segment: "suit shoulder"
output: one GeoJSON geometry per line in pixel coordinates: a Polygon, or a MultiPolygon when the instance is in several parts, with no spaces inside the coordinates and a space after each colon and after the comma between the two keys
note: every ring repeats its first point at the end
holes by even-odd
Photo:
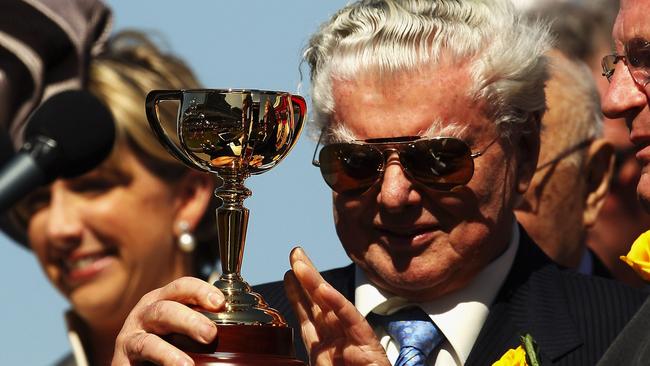
{"type": "MultiPolygon", "coordinates": [[[[253,286],[253,290],[258,293],[271,304],[282,304],[287,301],[283,281],[276,281],[253,286]]],[[[348,281],[354,274],[354,267],[350,264],[349,266],[332,269],[320,272],[324,279],[338,289],[337,283],[344,281],[348,281]]]]}
{"type": "Polygon", "coordinates": [[[647,297],[649,293],[645,290],[637,289],[616,280],[594,276],[588,276],[568,270],[559,270],[559,274],[569,299],[579,303],[589,302],[600,308],[608,308],[614,311],[635,313],[647,297]]]}
{"type": "MultiPolygon", "coordinates": [[[[648,293],[613,280],[591,276],[587,276],[569,271],[561,271],[562,284],[565,290],[567,309],[574,324],[584,343],[583,350],[590,354],[597,355],[599,359],[606,349],[639,309],[647,297],[648,293]]],[[[579,357],[577,353],[568,357],[569,364],[575,364],[579,357]]]]}

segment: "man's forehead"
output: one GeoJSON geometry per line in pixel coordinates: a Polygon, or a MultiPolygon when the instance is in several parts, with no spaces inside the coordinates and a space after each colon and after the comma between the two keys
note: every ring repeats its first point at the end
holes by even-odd
{"type": "Polygon", "coordinates": [[[474,123],[486,122],[482,103],[472,96],[472,80],[467,69],[457,67],[444,70],[434,68],[385,76],[379,76],[371,74],[360,74],[353,78],[342,78],[334,79],[332,84],[333,102],[332,125],[345,125],[346,131],[339,136],[353,136],[360,139],[413,135],[426,136],[439,136],[446,134],[455,137],[463,137],[464,127],[474,123]]]}
{"type": "Polygon", "coordinates": [[[617,17],[613,32],[613,36],[618,50],[622,49],[629,40],[636,38],[650,40],[650,0],[622,0],[619,13],[617,17]]]}

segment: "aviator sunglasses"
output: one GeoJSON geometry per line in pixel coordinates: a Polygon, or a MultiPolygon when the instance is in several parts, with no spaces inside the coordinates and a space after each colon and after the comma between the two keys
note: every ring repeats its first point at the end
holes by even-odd
{"type": "Polygon", "coordinates": [[[472,153],[467,143],[457,138],[449,137],[424,138],[419,136],[410,136],[390,138],[381,138],[321,145],[323,134],[321,134],[313,159],[312,164],[320,168],[323,178],[333,191],[347,195],[360,195],[380,181],[383,175],[388,157],[397,152],[402,169],[412,179],[430,188],[442,191],[449,191],[456,187],[466,185],[471,179],[474,172],[474,159],[482,155],[498,139],[496,138],[481,151],[472,153]]]}

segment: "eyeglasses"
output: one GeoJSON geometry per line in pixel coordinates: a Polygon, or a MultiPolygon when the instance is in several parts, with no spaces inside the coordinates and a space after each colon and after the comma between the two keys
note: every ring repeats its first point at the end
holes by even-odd
{"type": "Polygon", "coordinates": [[[333,191],[347,195],[359,195],[367,191],[382,178],[388,157],[393,153],[397,153],[403,169],[412,179],[433,189],[445,191],[467,184],[472,178],[474,171],[474,159],[482,155],[498,139],[496,138],[481,151],[473,153],[465,142],[457,138],[445,137],[423,138],[419,136],[410,136],[391,138],[382,138],[324,145],[320,150],[322,133],[311,164],[320,167],[323,178],[333,191]]]}
{"type": "Polygon", "coordinates": [[[644,90],[646,94],[650,94],[650,42],[639,38],[635,38],[625,45],[625,55],[611,54],[603,57],[601,64],[603,71],[602,75],[606,77],[610,82],[615,71],[616,65],[619,61],[623,61],[635,82],[644,90]]]}

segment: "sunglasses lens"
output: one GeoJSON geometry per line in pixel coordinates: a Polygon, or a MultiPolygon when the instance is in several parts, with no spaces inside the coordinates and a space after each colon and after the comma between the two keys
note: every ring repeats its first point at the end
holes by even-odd
{"type": "Polygon", "coordinates": [[[435,189],[444,190],[449,190],[457,186],[467,184],[472,178],[474,167],[473,161],[470,150],[466,143],[461,140],[454,138],[439,138],[435,139],[418,141],[412,144],[409,148],[404,150],[400,155],[402,163],[416,180],[435,189]]]}
{"type": "Polygon", "coordinates": [[[370,188],[377,180],[380,174],[380,169],[383,163],[383,156],[381,152],[369,146],[357,144],[341,143],[324,146],[320,153],[319,158],[321,172],[327,184],[335,191],[342,194],[361,194],[370,188]]]}

